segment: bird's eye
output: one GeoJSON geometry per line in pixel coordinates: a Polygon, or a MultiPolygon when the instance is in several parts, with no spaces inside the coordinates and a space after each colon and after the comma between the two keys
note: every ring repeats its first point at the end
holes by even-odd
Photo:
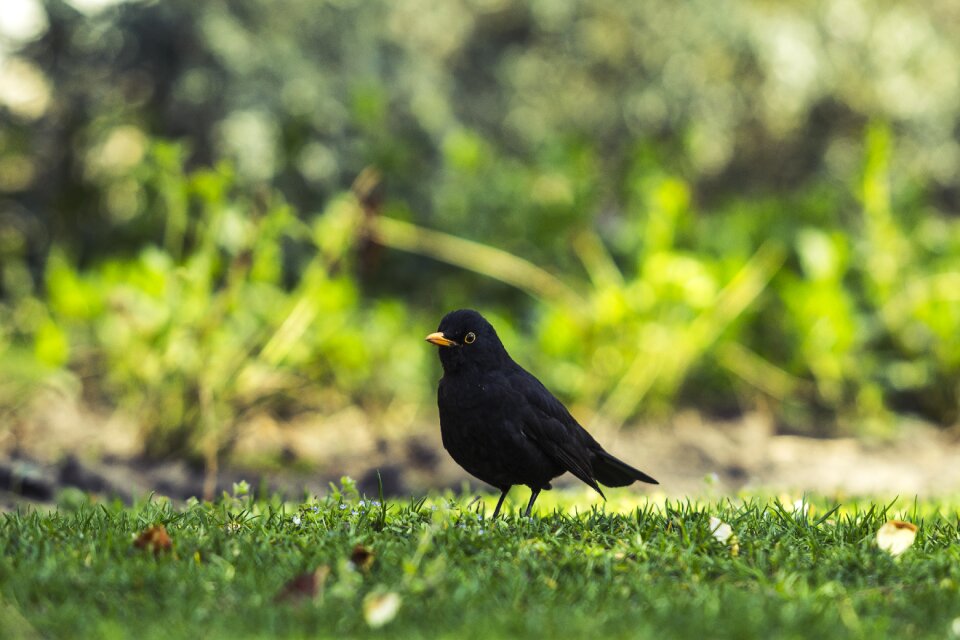
{"type": "Polygon", "coordinates": [[[465,335],[464,340],[465,344],[471,344],[476,341],[476,336],[474,332],[470,332],[465,335]]]}

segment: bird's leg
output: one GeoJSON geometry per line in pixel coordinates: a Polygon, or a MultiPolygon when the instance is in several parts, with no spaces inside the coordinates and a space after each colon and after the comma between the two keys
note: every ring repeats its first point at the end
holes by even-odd
{"type": "Polygon", "coordinates": [[[539,494],[542,489],[532,489],[531,496],[525,512],[524,517],[530,517],[531,511],[535,501],[539,494]]]}
{"type": "Polygon", "coordinates": [[[496,519],[500,511],[502,505],[506,496],[510,489],[510,487],[501,490],[502,492],[494,511],[492,518],[492,521],[496,519]]]}

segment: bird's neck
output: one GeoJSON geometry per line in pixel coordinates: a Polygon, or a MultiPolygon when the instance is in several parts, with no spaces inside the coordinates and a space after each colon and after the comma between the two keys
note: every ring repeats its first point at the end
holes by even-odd
{"type": "Polygon", "coordinates": [[[442,352],[440,359],[445,375],[457,376],[466,375],[478,376],[488,372],[502,370],[515,365],[505,350],[488,358],[465,357],[458,347],[456,351],[442,352]]]}

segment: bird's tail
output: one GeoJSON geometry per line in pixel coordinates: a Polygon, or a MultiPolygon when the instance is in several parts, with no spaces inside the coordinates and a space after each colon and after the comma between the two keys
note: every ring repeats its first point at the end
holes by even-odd
{"type": "Polygon", "coordinates": [[[594,476],[599,483],[611,487],[619,487],[628,485],[638,480],[650,484],[659,484],[655,479],[609,454],[605,450],[595,451],[592,461],[594,476]]]}

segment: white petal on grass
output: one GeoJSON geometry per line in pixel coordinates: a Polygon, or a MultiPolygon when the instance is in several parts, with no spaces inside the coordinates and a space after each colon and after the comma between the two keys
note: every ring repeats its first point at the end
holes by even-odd
{"type": "Polygon", "coordinates": [[[387,592],[385,593],[373,593],[368,595],[364,600],[363,609],[364,619],[371,628],[378,628],[385,625],[394,619],[399,610],[401,603],[401,598],[396,592],[387,592]]]}
{"type": "Polygon", "coordinates": [[[718,542],[725,543],[730,539],[733,534],[732,527],[728,524],[715,517],[710,517],[710,529],[713,536],[718,542]]]}
{"type": "Polygon", "coordinates": [[[917,530],[917,526],[909,522],[897,520],[894,520],[884,523],[877,532],[877,543],[880,548],[894,556],[898,556],[911,547],[915,539],[917,530]]]}

